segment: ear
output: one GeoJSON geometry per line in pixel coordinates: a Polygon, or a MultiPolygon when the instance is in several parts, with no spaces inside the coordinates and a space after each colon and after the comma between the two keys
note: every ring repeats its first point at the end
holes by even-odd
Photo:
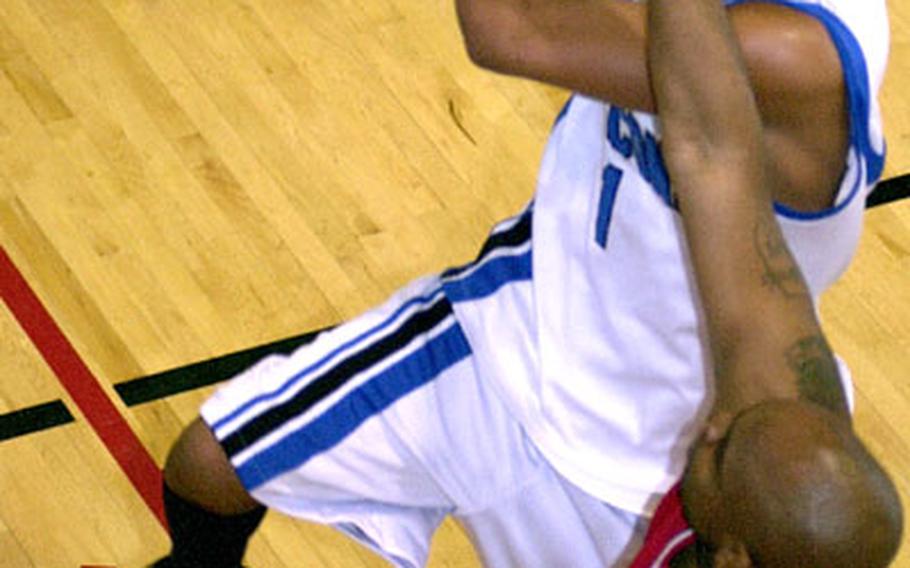
{"type": "Polygon", "coordinates": [[[752,568],[753,564],[749,555],[744,545],[738,541],[724,543],[715,553],[714,558],[714,568],[752,568]]]}

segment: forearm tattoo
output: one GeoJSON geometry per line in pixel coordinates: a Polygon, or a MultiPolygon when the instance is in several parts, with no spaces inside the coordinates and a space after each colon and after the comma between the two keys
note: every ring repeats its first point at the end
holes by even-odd
{"type": "Polygon", "coordinates": [[[819,404],[839,414],[848,413],[848,408],[834,357],[825,339],[820,335],[810,335],[799,340],[786,351],[786,359],[789,367],[794,373],[800,398],[819,404]]]}
{"type": "Polygon", "coordinates": [[[756,224],[754,231],[754,242],[763,266],[762,282],[766,286],[776,289],[788,297],[795,297],[805,292],[802,276],[790,253],[778,227],[774,226],[775,220],[770,217],[762,215],[756,224]]]}

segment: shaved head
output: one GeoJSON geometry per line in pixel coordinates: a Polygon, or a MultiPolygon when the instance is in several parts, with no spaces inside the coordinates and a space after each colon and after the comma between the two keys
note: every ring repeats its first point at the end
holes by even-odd
{"type": "Polygon", "coordinates": [[[753,561],[762,566],[787,566],[864,567],[887,566],[899,547],[902,528],[901,504],[894,485],[879,464],[868,452],[844,419],[816,405],[795,401],[772,401],[755,406],[739,416],[729,434],[719,478],[724,514],[728,530],[744,545],[753,561]]]}

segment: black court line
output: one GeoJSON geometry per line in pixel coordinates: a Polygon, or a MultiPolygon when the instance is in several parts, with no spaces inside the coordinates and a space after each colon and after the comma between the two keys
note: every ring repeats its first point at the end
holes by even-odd
{"type": "Polygon", "coordinates": [[[60,399],[50,402],[29,407],[4,414],[0,414],[0,442],[13,438],[74,422],[74,418],[64,403],[60,399]]]}
{"type": "Polygon", "coordinates": [[[875,207],[910,197],[910,174],[903,175],[885,180],[879,183],[868,196],[866,202],[866,208],[871,208],[875,207]]]}
{"type": "Polygon", "coordinates": [[[322,330],[317,330],[226,355],[210,360],[199,362],[159,373],[122,382],[113,387],[127,406],[134,406],[217,383],[229,379],[270,354],[289,354],[298,347],[312,341],[322,330]]]}
{"type": "MultiPolygon", "coordinates": [[[[113,387],[126,405],[130,407],[157,400],[227,380],[246,369],[269,354],[288,354],[300,346],[310,342],[323,330],[317,330],[263,345],[228,354],[209,360],[195,363],[148,376],[120,382],[113,387]]],[[[0,415],[0,441],[2,441],[74,422],[73,416],[61,400],[49,402],[0,415]]],[[[910,198],[910,173],[879,182],[867,198],[866,207],[873,208],[900,200],[910,198]]]]}
{"type": "MultiPolygon", "coordinates": [[[[134,406],[224,381],[243,371],[269,354],[277,353],[288,354],[298,347],[311,341],[323,330],[319,330],[230,354],[214,359],[193,364],[145,377],[139,378],[116,384],[114,388],[127,406],[134,406]]],[[[871,208],[905,198],[910,197],[910,174],[880,182],[867,198],[866,207],[871,208]]]]}

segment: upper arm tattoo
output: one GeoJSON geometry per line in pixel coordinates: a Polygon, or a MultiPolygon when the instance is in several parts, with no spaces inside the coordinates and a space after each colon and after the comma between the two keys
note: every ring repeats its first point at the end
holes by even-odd
{"type": "Polygon", "coordinates": [[[794,372],[800,397],[825,407],[839,414],[848,414],[849,412],[834,356],[824,338],[819,334],[804,337],[791,346],[786,353],[786,358],[789,368],[794,372]]]}
{"type": "Polygon", "coordinates": [[[766,215],[761,215],[756,223],[753,234],[755,246],[762,263],[763,271],[762,280],[764,285],[776,289],[788,297],[795,297],[805,292],[802,276],[790,253],[778,227],[772,225],[777,221],[766,215]]]}

